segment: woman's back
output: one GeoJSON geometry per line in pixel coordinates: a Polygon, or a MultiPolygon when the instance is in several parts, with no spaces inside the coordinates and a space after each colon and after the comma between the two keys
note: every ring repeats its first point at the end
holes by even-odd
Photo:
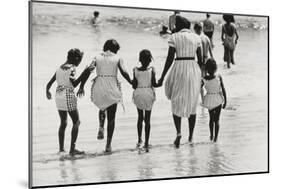
{"type": "Polygon", "coordinates": [[[195,57],[196,51],[199,45],[200,47],[201,45],[201,40],[199,36],[191,32],[191,30],[186,29],[182,29],[182,30],[172,35],[169,41],[169,45],[175,47],[176,51],[177,57],[195,57]]]}
{"type": "Polygon", "coordinates": [[[225,33],[225,34],[231,37],[234,35],[236,29],[234,24],[230,23],[231,24],[228,24],[227,23],[223,25],[223,29],[225,33]]]}

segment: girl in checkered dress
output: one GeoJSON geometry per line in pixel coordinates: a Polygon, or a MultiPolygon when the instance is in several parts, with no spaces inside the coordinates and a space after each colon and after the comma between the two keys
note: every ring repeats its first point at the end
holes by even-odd
{"type": "Polygon", "coordinates": [[[77,95],[84,95],[84,86],[91,72],[95,69],[97,75],[93,81],[91,89],[91,101],[102,111],[106,111],[107,123],[107,140],[105,150],[105,152],[112,152],[111,143],[114,131],[115,125],[115,117],[118,103],[122,103],[122,94],[119,82],[117,78],[118,70],[119,70],[123,77],[131,84],[132,82],[129,75],[126,71],[124,67],[122,58],[116,53],[121,49],[117,41],[113,39],[110,39],[105,42],[102,53],[95,57],[90,66],[85,69],[82,75],[82,81],[77,95]]]}
{"type": "Polygon", "coordinates": [[[46,95],[48,99],[51,99],[51,94],[49,90],[54,82],[57,81],[57,86],[55,99],[61,122],[60,123],[60,127],[58,132],[59,140],[59,152],[65,152],[64,145],[65,131],[67,124],[67,114],[69,114],[72,120],[73,124],[71,135],[71,146],[69,151],[70,155],[83,154],[84,152],[77,150],[75,147],[77,137],[80,123],[78,110],[77,107],[77,99],[75,95],[74,88],[80,83],[80,79],[75,79],[75,72],[76,68],[80,63],[84,54],[78,49],[72,49],[68,51],[67,60],[64,64],[59,67],[56,72],[48,83],[46,89],[46,95]]]}

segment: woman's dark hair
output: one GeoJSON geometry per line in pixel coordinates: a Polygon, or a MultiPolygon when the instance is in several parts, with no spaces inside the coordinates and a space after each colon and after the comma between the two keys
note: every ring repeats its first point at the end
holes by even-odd
{"type": "Polygon", "coordinates": [[[202,25],[200,23],[196,22],[194,25],[194,30],[198,31],[202,31],[202,25]]]}
{"type": "Polygon", "coordinates": [[[209,18],[210,16],[210,14],[208,13],[206,13],[206,17],[209,18]]]}
{"type": "Polygon", "coordinates": [[[152,55],[150,51],[146,49],[142,49],[144,50],[140,51],[139,56],[139,60],[142,64],[143,67],[148,67],[150,63],[153,59],[152,55]]]}
{"type": "Polygon", "coordinates": [[[190,26],[191,24],[189,20],[183,17],[178,15],[177,17],[176,15],[176,21],[175,26],[176,24],[176,30],[177,32],[185,28],[188,29],[190,29],[190,26]]]}
{"type": "Polygon", "coordinates": [[[68,51],[67,60],[68,63],[76,65],[79,64],[82,59],[83,55],[83,52],[76,48],[72,49],[71,49],[68,51]]]}
{"type": "Polygon", "coordinates": [[[103,50],[104,52],[109,50],[110,51],[116,54],[120,48],[120,46],[118,42],[114,39],[109,39],[111,40],[107,40],[104,45],[103,48],[103,50]]]}
{"type": "Polygon", "coordinates": [[[210,74],[214,74],[217,69],[217,65],[215,60],[213,58],[209,58],[206,62],[206,63],[205,67],[207,72],[210,74]]]}
{"type": "Polygon", "coordinates": [[[232,23],[230,22],[234,23],[235,22],[234,15],[232,14],[223,14],[223,20],[228,23],[232,23]]]}
{"type": "Polygon", "coordinates": [[[99,16],[99,12],[98,11],[94,11],[93,15],[96,17],[99,16]]]}

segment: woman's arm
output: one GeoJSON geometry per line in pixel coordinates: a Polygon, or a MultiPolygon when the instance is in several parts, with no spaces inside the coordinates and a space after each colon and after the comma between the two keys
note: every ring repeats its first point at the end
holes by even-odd
{"type": "Polygon", "coordinates": [[[176,49],[175,48],[170,46],[168,50],[168,53],[165,64],[161,77],[158,82],[158,85],[161,86],[165,77],[165,75],[166,75],[174,60],[175,55],[176,51],[176,49]]]}
{"type": "Polygon", "coordinates": [[[160,87],[160,85],[156,83],[156,74],[155,69],[156,68],[152,67],[152,79],[151,77],[152,86],[156,88],[156,87],[160,87]]]}
{"type": "Polygon", "coordinates": [[[56,78],[56,72],[47,84],[46,89],[46,95],[47,99],[51,100],[50,99],[52,98],[51,95],[50,91],[49,91],[53,83],[55,82],[56,78]]]}
{"type": "Polygon", "coordinates": [[[212,46],[210,42],[209,44],[209,49],[210,57],[213,58],[212,47],[210,46],[212,46]]]}
{"type": "Polygon", "coordinates": [[[237,29],[235,27],[235,31],[236,39],[235,41],[236,45],[239,38],[239,36],[237,32],[237,29]]]}
{"type": "Polygon", "coordinates": [[[199,46],[196,51],[197,58],[199,67],[201,68],[203,64],[202,55],[202,51],[200,46],[199,46]]]}
{"type": "Polygon", "coordinates": [[[123,61],[121,58],[118,63],[118,67],[121,74],[131,85],[132,83],[132,81],[128,73],[125,69],[123,65],[123,61]]]}
{"type": "Polygon", "coordinates": [[[224,42],[224,26],[222,27],[221,38],[222,42],[224,42]]]}
{"type": "Polygon", "coordinates": [[[222,90],[223,95],[224,99],[224,102],[222,108],[225,108],[227,103],[227,98],[225,89],[221,75],[220,77],[219,75],[222,90]]]}
{"type": "Polygon", "coordinates": [[[134,68],[133,71],[133,76],[132,85],[133,89],[136,89],[138,84],[137,80],[135,76],[135,69],[137,68],[134,68]]]}

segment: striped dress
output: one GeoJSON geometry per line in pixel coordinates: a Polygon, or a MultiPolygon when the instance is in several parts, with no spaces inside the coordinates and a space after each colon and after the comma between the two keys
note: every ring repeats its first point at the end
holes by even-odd
{"type": "MultiPolygon", "coordinates": [[[[173,65],[166,81],[165,86],[165,92],[168,99],[171,100],[173,114],[174,114],[180,117],[188,117],[192,114],[196,114],[196,110],[201,86],[201,71],[199,66],[195,60],[176,60],[173,65]]],[[[197,48],[201,46],[201,40],[199,36],[193,33],[187,29],[182,29],[181,31],[173,34],[172,35],[168,42],[169,46],[176,48],[176,57],[195,57],[197,48]]]]}
{"type": "Polygon", "coordinates": [[[120,63],[122,67],[123,66],[123,62],[121,58],[117,55],[109,51],[100,54],[100,55],[96,56],[94,60],[90,66],[92,67],[96,67],[96,72],[97,76],[96,77],[93,81],[91,89],[91,100],[100,110],[104,110],[108,108],[110,106],[119,102],[123,103],[122,102],[122,96],[121,87],[120,83],[117,78],[118,70],[118,63],[120,63]]]}
{"type": "Polygon", "coordinates": [[[204,86],[207,92],[206,94],[203,98],[203,107],[208,108],[206,109],[211,110],[222,104],[224,100],[222,93],[221,82],[219,77],[217,75],[216,77],[210,80],[203,79],[204,86]]]}
{"type": "Polygon", "coordinates": [[[75,95],[74,88],[70,80],[71,79],[75,79],[75,73],[76,69],[75,66],[69,64],[65,64],[60,67],[56,72],[56,78],[57,86],[55,99],[56,105],[58,110],[67,111],[73,111],[77,109],[77,99],[75,95]]]}
{"type": "Polygon", "coordinates": [[[137,108],[143,110],[151,110],[156,98],[155,97],[155,92],[153,87],[152,86],[151,82],[152,74],[152,69],[154,68],[149,68],[148,70],[140,71],[136,68],[134,70],[135,78],[137,79],[138,85],[136,89],[133,93],[133,101],[137,108]]]}

